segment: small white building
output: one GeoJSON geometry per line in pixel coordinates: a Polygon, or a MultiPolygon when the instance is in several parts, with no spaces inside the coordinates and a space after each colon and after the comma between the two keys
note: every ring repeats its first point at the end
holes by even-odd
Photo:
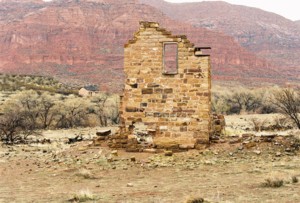
{"type": "Polygon", "coordinates": [[[90,86],[86,86],[80,89],[78,93],[80,96],[85,97],[92,97],[98,94],[99,92],[99,90],[97,86],[95,85],[88,85],[90,86]]]}

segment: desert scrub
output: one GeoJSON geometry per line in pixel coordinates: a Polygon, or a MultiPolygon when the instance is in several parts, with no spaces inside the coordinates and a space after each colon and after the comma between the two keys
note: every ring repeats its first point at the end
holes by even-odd
{"type": "Polygon", "coordinates": [[[295,176],[293,176],[292,179],[292,183],[298,183],[299,181],[297,177],[295,176]]]}
{"type": "Polygon", "coordinates": [[[203,199],[204,198],[198,197],[189,197],[186,201],[185,203],[209,203],[203,199]]]}
{"type": "Polygon", "coordinates": [[[94,174],[90,171],[86,169],[82,168],[83,169],[79,169],[79,170],[75,175],[79,177],[83,177],[85,179],[95,179],[95,178],[94,174]]]}
{"type": "Polygon", "coordinates": [[[262,183],[262,186],[265,187],[278,188],[283,186],[284,185],[284,181],[281,179],[271,179],[269,178],[265,180],[266,181],[262,183]]]}
{"type": "Polygon", "coordinates": [[[73,202],[81,202],[94,201],[98,199],[96,195],[95,195],[91,192],[88,190],[80,190],[78,194],[74,194],[73,198],[72,198],[68,201],[73,202]]]}

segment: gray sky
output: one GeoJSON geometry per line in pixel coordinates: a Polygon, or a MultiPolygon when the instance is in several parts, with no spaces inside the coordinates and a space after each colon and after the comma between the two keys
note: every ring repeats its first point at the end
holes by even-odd
{"type": "MultiPolygon", "coordinates": [[[[300,20],[300,1],[298,0],[224,0],[227,2],[233,4],[251,6],[251,7],[255,7],[278,14],[292,20],[300,20]]],[[[175,3],[190,2],[201,2],[201,0],[164,0],[166,1],[175,3]]],[[[206,0],[209,1],[215,1],[213,0],[206,0]]]]}

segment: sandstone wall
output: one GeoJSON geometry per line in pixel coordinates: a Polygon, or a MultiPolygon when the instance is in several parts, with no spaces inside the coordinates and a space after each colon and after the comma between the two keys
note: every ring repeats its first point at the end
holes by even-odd
{"type": "Polygon", "coordinates": [[[211,103],[210,100],[211,95],[210,90],[210,56],[202,54],[200,48],[195,48],[193,44],[184,36],[172,36],[171,33],[160,27],[157,23],[147,22],[140,22],[140,28],[135,34],[134,39],[129,41],[125,46],[124,70],[126,75],[125,87],[120,109],[122,123],[126,129],[130,129],[134,123],[142,123],[147,126],[148,133],[153,136],[153,141],[156,146],[169,141],[177,143],[181,145],[188,145],[192,147],[196,144],[209,142],[210,124],[211,123],[210,110],[211,103]],[[163,69],[163,44],[167,42],[175,42],[178,46],[178,74],[164,74],[163,69]]]}

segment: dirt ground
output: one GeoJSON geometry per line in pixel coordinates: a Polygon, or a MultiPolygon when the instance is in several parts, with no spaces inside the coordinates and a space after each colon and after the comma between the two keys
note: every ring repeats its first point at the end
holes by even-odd
{"type": "MultiPolygon", "coordinates": [[[[0,202],[74,202],[85,199],[75,198],[84,193],[91,197],[89,202],[115,202],[122,203],[141,202],[166,203],[183,202],[192,197],[201,197],[210,202],[300,202],[300,182],[292,181],[292,177],[300,179],[300,152],[289,147],[292,141],[287,134],[287,139],[282,136],[271,141],[262,142],[257,138],[250,138],[245,135],[243,140],[234,135],[234,126],[239,125],[243,128],[244,123],[234,123],[247,120],[247,118],[227,118],[230,135],[223,138],[202,151],[192,150],[184,152],[175,153],[171,156],[166,156],[162,153],[129,153],[122,150],[115,151],[104,146],[100,147],[91,146],[91,140],[97,129],[79,129],[59,131],[48,131],[44,132],[43,138],[51,139],[51,143],[9,146],[0,146],[0,202]],[[283,186],[277,188],[271,187],[263,187],[262,184],[267,178],[283,180],[283,186]],[[68,137],[73,137],[77,135],[83,135],[84,141],[71,144],[64,143],[68,137]]],[[[299,131],[293,131],[286,134],[294,133],[298,136],[299,131]]]]}

